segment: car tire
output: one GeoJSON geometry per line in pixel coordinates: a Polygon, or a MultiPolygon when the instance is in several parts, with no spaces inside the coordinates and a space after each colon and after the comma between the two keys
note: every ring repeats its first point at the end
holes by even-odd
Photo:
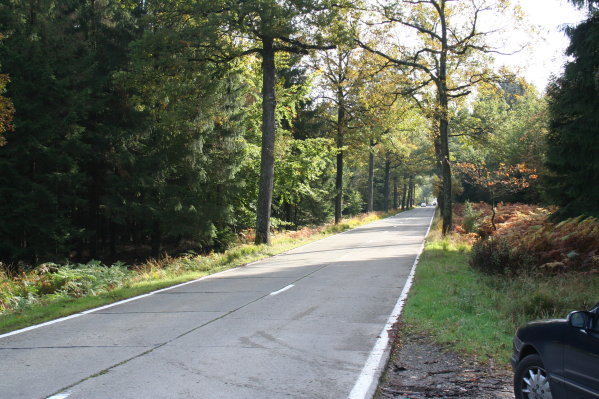
{"type": "Polygon", "coordinates": [[[548,377],[545,369],[540,357],[536,353],[525,357],[519,362],[514,377],[514,391],[516,399],[553,399],[548,377]]]}

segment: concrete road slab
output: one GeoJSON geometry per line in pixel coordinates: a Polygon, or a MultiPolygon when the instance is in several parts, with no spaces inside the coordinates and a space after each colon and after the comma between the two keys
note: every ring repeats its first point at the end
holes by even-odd
{"type": "Polygon", "coordinates": [[[115,364],[138,356],[149,349],[144,347],[114,347],[105,346],[101,347],[33,347],[26,349],[0,349],[0,399],[28,399],[45,398],[49,395],[82,380],[98,373],[115,364]]]}
{"type": "Polygon", "coordinates": [[[58,393],[54,398],[116,399],[130,398],[343,398],[348,396],[401,293],[432,216],[433,208],[421,208],[318,241],[277,256],[195,282],[47,326],[0,338],[0,398],[48,398],[58,393]]]}

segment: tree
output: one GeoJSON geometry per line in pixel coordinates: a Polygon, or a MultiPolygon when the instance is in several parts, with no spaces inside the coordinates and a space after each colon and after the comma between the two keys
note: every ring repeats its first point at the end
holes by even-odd
{"type": "MultiPolygon", "coordinates": [[[[0,146],[5,145],[6,141],[2,135],[6,132],[12,130],[11,122],[14,114],[14,107],[10,99],[0,95],[0,146]]],[[[0,74],[0,94],[3,94],[9,81],[8,75],[4,74],[0,74]]]]}
{"type": "Polygon", "coordinates": [[[539,178],[536,170],[527,167],[525,163],[514,165],[508,165],[501,163],[497,169],[490,169],[485,164],[457,163],[456,168],[465,178],[490,194],[492,209],[492,216],[491,220],[494,231],[496,229],[494,219],[496,214],[495,209],[496,200],[503,195],[520,191],[530,187],[531,184],[539,178]]]}
{"type": "MultiPolygon", "coordinates": [[[[274,196],[278,201],[279,206],[288,207],[286,218],[289,223],[297,227],[299,219],[297,206],[304,203],[323,203],[329,196],[328,187],[323,178],[332,169],[335,150],[330,139],[322,138],[310,138],[306,139],[288,139],[284,151],[284,161],[277,163],[276,170],[274,196]],[[295,208],[294,215],[288,214],[295,208]]],[[[319,216],[323,209],[312,209],[312,215],[299,215],[310,222],[322,223],[323,221],[319,216]]],[[[320,208],[327,208],[322,204],[320,208]]]]}
{"type": "MultiPolygon", "coordinates": [[[[497,170],[500,164],[514,165],[525,163],[528,168],[537,170],[537,174],[543,174],[546,151],[545,143],[548,126],[547,102],[544,96],[539,95],[535,88],[513,74],[506,74],[504,78],[493,84],[484,84],[478,88],[476,100],[457,109],[452,117],[452,134],[454,138],[451,148],[452,153],[457,162],[466,162],[485,165],[492,170],[497,170]]],[[[462,182],[464,193],[453,197],[459,201],[467,200],[474,201],[490,201],[487,190],[480,190],[478,185],[473,185],[467,180],[462,182]]],[[[525,190],[518,191],[502,198],[503,201],[540,203],[539,186],[535,184],[525,190]]]]}
{"type": "Polygon", "coordinates": [[[337,151],[336,158],[336,164],[334,209],[334,221],[336,225],[340,222],[343,210],[344,166],[344,153],[351,127],[350,125],[355,118],[356,99],[364,78],[360,72],[365,70],[356,66],[359,60],[356,49],[344,48],[336,48],[322,53],[315,63],[319,66],[322,77],[321,89],[325,90],[321,96],[329,106],[335,141],[337,151]]]}
{"type": "Polygon", "coordinates": [[[320,34],[326,26],[330,24],[336,14],[338,7],[329,0],[276,1],[244,2],[230,0],[210,1],[201,2],[200,8],[191,8],[190,13],[201,20],[207,18],[207,25],[216,31],[210,33],[214,39],[212,48],[225,50],[215,57],[224,60],[229,60],[251,54],[259,54],[262,58],[262,136],[259,190],[256,218],[256,244],[270,243],[270,223],[274,178],[276,122],[275,114],[276,106],[275,81],[275,54],[282,52],[302,54],[307,54],[310,50],[331,48],[335,46],[320,34]]]}
{"type": "Polygon", "coordinates": [[[434,116],[437,132],[434,138],[442,183],[442,198],[443,234],[449,233],[452,226],[452,207],[451,164],[449,145],[450,103],[469,94],[475,85],[488,79],[490,74],[481,58],[485,54],[495,51],[484,41],[489,32],[479,32],[479,24],[481,13],[502,7],[502,2],[496,2],[491,5],[484,1],[456,2],[445,0],[424,0],[420,1],[398,0],[390,4],[380,6],[377,10],[382,23],[393,26],[400,32],[410,31],[416,34],[420,40],[416,46],[407,46],[403,43],[387,44],[393,48],[375,47],[358,40],[361,46],[380,56],[397,67],[410,69],[416,74],[414,91],[433,85],[435,92],[434,116]]]}
{"type": "MultiPolygon", "coordinates": [[[[12,130],[11,122],[14,114],[14,107],[11,101],[7,98],[2,95],[6,92],[6,87],[10,80],[8,74],[0,74],[0,146],[4,145],[6,142],[5,138],[2,135],[6,132],[12,130]]],[[[5,37],[0,33],[0,41],[5,37]]]]}
{"type": "Polygon", "coordinates": [[[599,160],[596,156],[599,152],[599,76],[597,72],[599,67],[599,1],[576,1],[579,5],[587,4],[589,11],[589,18],[577,26],[567,30],[571,42],[566,52],[573,59],[565,65],[564,74],[549,85],[548,91],[551,120],[548,140],[547,167],[549,171],[544,181],[549,200],[561,207],[556,215],[559,219],[578,215],[599,216],[599,160]]]}
{"type": "Polygon", "coordinates": [[[3,200],[0,206],[0,257],[13,261],[17,259],[29,261],[63,253],[69,241],[76,237],[81,238],[73,216],[85,209],[87,200],[81,193],[86,177],[77,160],[90,154],[83,137],[84,126],[93,93],[89,84],[93,77],[93,60],[89,56],[92,46],[85,34],[87,26],[82,23],[81,11],[90,3],[45,0],[37,2],[25,1],[4,2],[0,4],[0,31],[12,33],[0,44],[0,60],[12,79],[7,92],[18,110],[13,120],[16,132],[5,146],[0,149],[0,166],[3,172],[0,178],[0,189],[3,200]]]}
{"type": "Polygon", "coordinates": [[[121,220],[134,219],[144,237],[149,237],[153,256],[159,256],[164,243],[192,242],[194,247],[201,250],[225,248],[232,237],[236,218],[237,192],[244,183],[238,176],[247,147],[242,135],[244,131],[242,113],[245,109],[246,81],[251,75],[249,62],[217,63],[208,58],[212,55],[210,39],[200,35],[206,24],[191,22],[189,16],[181,12],[168,12],[177,2],[147,2],[144,7],[143,32],[130,46],[130,57],[128,65],[115,75],[115,85],[127,94],[128,105],[135,110],[136,123],[115,162],[119,168],[118,184],[121,188],[110,200],[109,210],[117,214],[121,220]]]}

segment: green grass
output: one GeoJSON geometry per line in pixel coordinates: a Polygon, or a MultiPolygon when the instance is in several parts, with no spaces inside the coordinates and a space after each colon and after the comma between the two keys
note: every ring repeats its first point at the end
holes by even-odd
{"type": "Polygon", "coordinates": [[[0,333],[7,332],[111,303],[236,267],[278,254],[323,238],[395,214],[391,212],[386,214],[374,213],[344,220],[338,225],[328,225],[318,229],[301,231],[294,234],[280,234],[273,236],[272,246],[243,244],[232,248],[223,253],[216,253],[205,256],[190,255],[181,257],[149,262],[136,268],[134,273],[119,273],[118,278],[97,262],[91,262],[86,265],[73,265],[69,266],[51,265],[56,271],[23,275],[19,281],[0,277],[0,304],[11,304],[13,308],[0,313],[0,333]]]}
{"type": "Polygon", "coordinates": [[[595,274],[574,274],[551,276],[531,275],[519,277],[502,277],[482,275],[468,266],[469,248],[467,244],[453,242],[449,239],[433,238],[428,242],[420,260],[411,292],[403,313],[403,319],[410,330],[428,334],[438,343],[449,346],[456,351],[470,355],[483,362],[492,360],[507,367],[511,350],[511,340],[516,328],[526,322],[534,319],[564,317],[570,310],[591,308],[599,299],[599,276],[595,274]]]}

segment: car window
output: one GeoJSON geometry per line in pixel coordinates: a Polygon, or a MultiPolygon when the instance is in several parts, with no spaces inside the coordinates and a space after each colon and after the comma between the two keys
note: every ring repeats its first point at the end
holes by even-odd
{"type": "Polygon", "coordinates": [[[596,313],[593,319],[591,329],[594,332],[598,332],[599,334],[599,312],[597,315],[596,313]]]}

